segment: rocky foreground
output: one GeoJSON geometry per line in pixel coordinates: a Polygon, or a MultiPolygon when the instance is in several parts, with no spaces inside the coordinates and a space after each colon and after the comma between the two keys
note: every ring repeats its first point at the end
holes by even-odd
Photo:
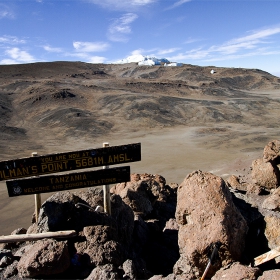
{"type": "Polygon", "coordinates": [[[76,230],[77,236],[66,239],[45,239],[34,241],[1,244],[0,259],[1,279],[41,278],[46,279],[142,279],[159,280],[200,279],[207,265],[214,245],[219,243],[218,257],[207,272],[206,279],[259,279],[280,279],[280,256],[258,266],[254,266],[254,258],[275,248],[280,246],[280,141],[275,140],[268,143],[264,149],[263,157],[252,162],[250,180],[234,176],[225,181],[220,177],[207,172],[195,171],[188,175],[180,185],[167,185],[165,180],[161,175],[139,174],[131,174],[131,181],[118,184],[111,189],[112,216],[99,210],[103,204],[103,190],[92,188],[75,192],[60,192],[53,195],[42,204],[38,222],[34,222],[27,230],[22,228],[15,230],[12,234],[26,234],[70,230],[76,230]]]}

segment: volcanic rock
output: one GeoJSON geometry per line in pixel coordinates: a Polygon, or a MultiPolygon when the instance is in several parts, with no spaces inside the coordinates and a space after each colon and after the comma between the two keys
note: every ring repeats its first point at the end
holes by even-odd
{"type": "MultiPolygon", "coordinates": [[[[216,270],[220,267],[225,265],[235,260],[239,260],[244,250],[245,244],[245,239],[248,229],[246,222],[233,203],[230,192],[222,178],[206,172],[196,171],[187,176],[178,189],[178,197],[176,212],[176,220],[179,225],[179,229],[178,242],[180,250],[180,258],[176,265],[176,275],[187,274],[193,273],[197,276],[202,274],[208,262],[207,253],[209,250],[209,246],[219,242],[221,243],[220,253],[220,260],[213,266],[216,270]],[[187,267],[191,268],[188,273],[187,267]]],[[[209,270],[209,276],[213,275],[213,270],[209,270]]]]}
{"type": "Polygon", "coordinates": [[[272,163],[268,162],[267,162],[263,159],[258,159],[252,162],[252,182],[268,190],[274,189],[278,187],[280,182],[280,172],[278,168],[272,165],[272,163]]]}
{"type": "Polygon", "coordinates": [[[18,272],[20,277],[24,278],[29,277],[34,277],[38,275],[46,275],[57,274],[65,271],[70,265],[70,255],[69,257],[68,247],[66,242],[59,242],[55,240],[51,239],[43,239],[45,240],[40,240],[33,244],[33,245],[21,258],[17,266],[18,272]]]}
{"type": "Polygon", "coordinates": [[[261,275],[261,271],[257,268],[248,267],[241,264],[237,262],[234,263],[226,267],[221,268],[211,279],[214,280],[228,279],[233,280],[244,280],[242,279],[251,280],[255,280],[260,278],[257,277],[261,275]]]}

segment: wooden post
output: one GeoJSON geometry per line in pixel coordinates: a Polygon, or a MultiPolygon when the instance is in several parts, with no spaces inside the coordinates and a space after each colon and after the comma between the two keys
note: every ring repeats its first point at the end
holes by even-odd
{"type": "MultiPolygon", "coordinates": [[[[104,212],[109,213],[107,214],[111,215],[111,208],[110,193],[110,189],[109,185],[103,185],[103,190],[104,206],[104,212]]],[[[108,142],[104,142],[103,145],[103,147],[109,147],[109,143],[108,142]]],[[[110,167],[107,165],[102,167],[104,168],[102,169],[107,169],[110,167]]]]}
{"type": "MultiPolygon", "coordinates": [[[[35,199],[35,220],[37,224],[38,222],[39,213],[41,206],[41,194],[36,194],[34,195],[35,199]]],[[[33,157],[37,156],[37,152],[33,152],[32,154],[32,158],[33,157]]]]}

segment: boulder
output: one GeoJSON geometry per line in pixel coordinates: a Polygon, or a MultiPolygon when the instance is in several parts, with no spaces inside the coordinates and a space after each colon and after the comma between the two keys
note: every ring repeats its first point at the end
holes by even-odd
{"type": "Polygon", "coordinates": [[[17,264],[18,266],[18,262],[16,259],[12,264],[8,266],[4,272],[3,277],[4,275],[4,279],[8,279],[9,278],[17,275],[18,273],[17,264]]]}
{"type": "Polygon", "coordinates": [[[230,279],[231,280],[242,280],[244,279],[249,280],[253,280],[260,279],[257,277],[261,275],[261,271],[257,268],[256,268],[245,266],[237,262],[234,263],[228,266],[222,268],[218,271],[216,273],[211,279],[212,280],[230,279]]]}
{"type": "Polygon", "coordinates": [[[127,205],[131,207],[135,214],[140,215],[144,218],[155,218],[159,220],[162,228],[164,227],[166,222],[171,218],[174,218],[176,207],[176,199],[177,201],[176,192],[177,190],[175,186],[173,188],[166,184],[166,180],[161,176],[157,174],[153,175],[145,173],[146,174],[131,174],[131,181],[129,182],[118,184],[115,187],[111,188],[111,193],[120,195],[123,200],[127,205]]]}
{"type": "Polygon", "coordinates": [[[92,270],[91,274],[85,279],[87,280],[115,280],[122,279],[118,274],[118,272],[117,268],[112,264],[105,264],[107,265],[98,266],[92,270]]]}
{"type": "Polygon", "coordinates": [[[246,193],[247,189],[247,185],[243,183],[241,183],[239,177],[235,176],[236,175],[232,175],[227,179],[227,183],[230,184],[228,185],[234,189],[241,191],[245,191],[246,193]]]}
{"type": "Polygon", "coordinates": [[[272,270],[264,271],[262,275],[262,276],[259,277],[258,280],[279,280],[280,278],[280,269],[274,269],[276,270],[272,270]]]}
{"type": "Polygon", "coordinates": [[[219,252],[220,260],[209,271],[210,277],[219,268],[233,261],[237,261],[241,258],[245,245],[245,239],[248,229],[247,225],[245,220],[233,203],[231,194],[223,179],[210,173],[199,171],[195,171],[187,176],[178,189],[176,216],[176,220],[179,226],[178,241],[180,252],[180,258],[176,264],[175,270],[176,274],[185,274],[194,273],[195,276],[202,275],[208,262],[208,256],[210,247],[217,242],[222,243],[219,252]]]}
{"type": "Polygon", "coordinates": [[[30,277],[34,277],[40,275],[52,275],[64,272],[69,268],[70,264],[70,258],[66,241],[57,241],[53,239],[44,239],[38,241],[34,243],[32,247],[21,257],[17,267],[19,276],[23,278],[30,277]]]}
{"type": "Polygon", "coordinates": [[[117,266],[121,265],[124,261],[124,251],[121,245],[121,244],[116,241],[112,240],[110,240],[102,244],[89,243],[86,248],[83,252],[83,255],[88,255],[89,259],[88,265],[93,266],[103,265],[108,264],[113,264],[117,266]]]}
{"type": "Polygon", "coordinates": [[[271,162],[265,162],[264,159],[257,159],[252,162],[252,172],[251,174],[253,183],[262,187],[263,187],[268,190],[277,188],[279,186],[280,178],[280,174],[279,169],[271,164],[271,162]]]}
{"type": "Polygon", "coordinates": [[[265,216],[264,220],[265,220],[266,225],[265,230],[265,232],[264,232],[267,239],[268,245],[269,248],[272,249],[276,247],[280,246],[280,218],[279,216],[275,216],[271,215],[269,216],[265,216]]]}
{"type": "Polygon", "coordinates": [[[279,188],[275,190],[269,197],[265,199],[262,205],[263,208],[274,211],[280,211],[280,188],[279,188]]]}
{"type": "Polygon", "coordinates": [[[276,165],[280,164],[280,141],[276,140],[274,140],[270,142],[265,146],[263,153],[263,158],[265,162],[270,162],[276,165]]]}

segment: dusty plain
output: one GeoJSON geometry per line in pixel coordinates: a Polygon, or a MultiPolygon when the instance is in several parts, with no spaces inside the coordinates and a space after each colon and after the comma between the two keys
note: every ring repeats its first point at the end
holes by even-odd
{"type": "MultiPolygon", "coordinates": [[[[280,78],[273,76],[266,72],[255,69],[205,67],[186,65],[181,67],[147,66],[138,67],[135,63],[120,65],[90,64],[76,62],[55,62],[0,66],[0,161],[31,156],[32,151],[41,155],[102,147],[103,142],[108,142],[112,146],[141,142],[143,160],[129,164],[133,173],[142,173],[159,174],[166,178],[167,183],[175,183],[180,184],[189,173],[195,170],[209,171],[226,179],[230,175],[234,174],[246,180],[250,177],[250,166],[253,160],[261,157],[264,147],[269,141],[280,138],[279,118],[280,114],[280,78]],[[210,73],[211,69],[216,70],[215,74],[210,73]]],[[[5,235],[20,227],[29,227],[34,209],[34,195],[9,198],[5,181],[0,181],[0,234],[5,235]]],[[[52,194],[42,194],[43,201],[52,194]]]]}

